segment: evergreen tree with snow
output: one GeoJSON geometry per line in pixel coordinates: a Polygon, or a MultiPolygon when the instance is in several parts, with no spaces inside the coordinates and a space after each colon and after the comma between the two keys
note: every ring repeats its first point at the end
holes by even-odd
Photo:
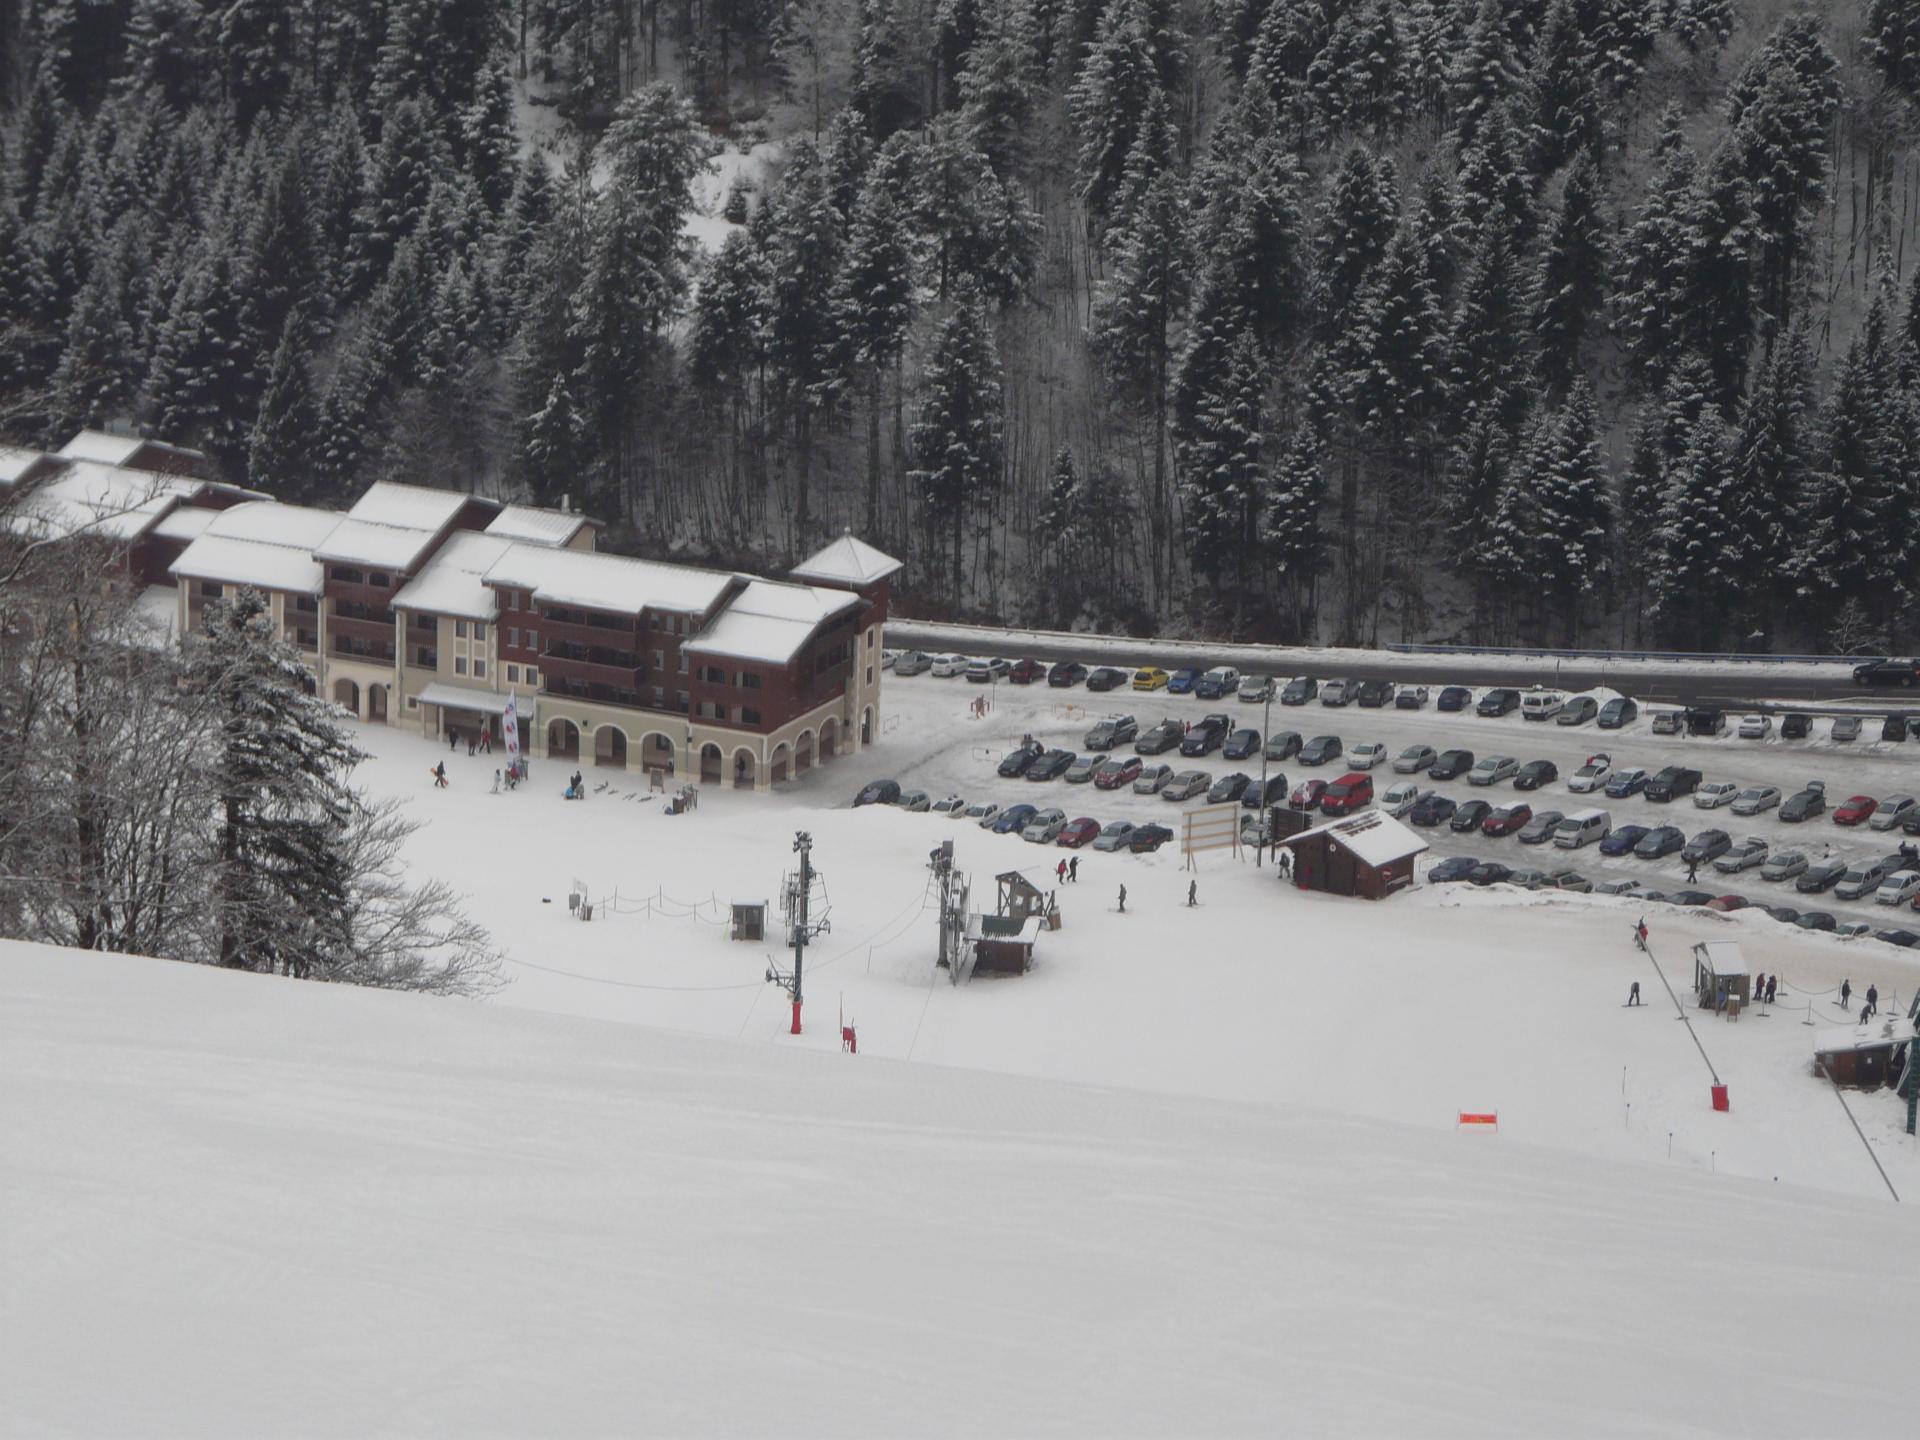
{"type": "Polygon", "coordinates": [[[1911,0],[1869,0],[1861,43],[1864,52],[1888,86],[1912,99],[1920,99],[1920,7],[1911,0]]]}
{"type": "Polygon", "coordinates": [[[1585,345],[1600,318],[1606,301],[1609,257],[1606,248],[1606,226],[1599,207],[1600,176],[1590,155],[1581,155],[1569,169],[1561,203],[1546,234],[1534,296],[1533,329],[1539,344],[1543,378],[1550,389],[1563,394],[1578,375],[1585,374],[1585,345]]]}
{"type": "Polygon", "coordinates": [[[1642,393],[1658,393],[1676,356],[1682,352],[1688,328],[1688,306],[1700,225],[1697,191],[1699,161],[1682,136],[1680,111],[1671,107],[1662,117],[1654,164],[1641,207],[1616,248],[1612,304],[1615,328],[1625,352],[1629,377],[1642,393]]]}
{"type": "Polygon", "coordinates": [[[364,191],[354,214],[347,277],[350,299],[365,298],[382,281],[401,241],[420,227],[437,178],[450,167],[449,153],[427,108],[419,100],[405,99],[386,112],[381,139],[369,162],[364,191]]]}
{"type": "Polygon", "coordinates": [[[1688,51],[1703,54],[1723,46],[1731,36],[1735,17],[1732,0],[1671,0],[1669,29],[1688,51]]]}
{"type": "Polygon", "coordinates": [[[314,460],[319,447],[319,421],[308,354],[309,338],[305,323],[299,313],[290,313],[284,323],[248,444],[247,469],[248,485],[266,490],[281,500],[304,503],[318,498],[314,460]]]}
{"type": "Polygon", "coordinates": [[[1541,597],[1560,613],[1569,645],[1577,631],[1581,598],[1596,591],[1609,570],[1613,513],[1598,437],[1598,420],[1592,395],[1583,381],[1574,386],[1562,407],[1538,427],[1521,475],[1530,520],[1528,573],[1536,580],[1541,597]]]}
{"type": "Polygon", "coordinates": [[[1464,281],[1451,339],[1449,384],[1458,393],[1472,396],[1494,408],[1508,432],[1516,430],[1529,405],[1528,376],[1530,358],[1523,296],[1525,288],[1514,246],[1504,225],[1488,225],[1464,281]]]}
{"type": "Polygon", "coordinates": [[[1813,422],[1812,351],[1805,333],[1797,328],[1777,345],[1769,363],[1760,370],[1740,412],[1734,438],[1735,520],[1748,561],[1748,584],[1742,587],[1751,618],[1769,633],[1774,629],[1779,606],[1790,597],[1793,571],[1800,548],[1800,514],[1807,485],[1813,422]]]}
{"type": "Polygon", "coordinates": [[[1324,568],[1327,544],[1320,517],[1328,492],[1324,450],[1317,432],[1308,424],[1298,427],[1271,480],[1261,539],[1263,551],[1280,584],[1281,590],[1292,601],[1295,636],[1305,636],[1312,620],[1318,579],[1324,568]]]}
{"type": "Polygon", "coordinates": [[[1097,35],[1069,95],[1070,113],[1081,138],[1078,160],[1079,191],[1091,215],[1103,219],[1118,194],[1140,122],[1150,111],[1150,95],[1162,85],[1149,23],[1147,0],[1111,0],[1102,14],[1097,35]]]}
{"type": "Polygon", "coordinates": [[[1601,109],[1595,90],[1596,74],[1595,56],[1589,36],[1583,32],[1572,0],[1553,0],[1545,19],[1533,63],[1531,91],[1532,168],[1537,175],[1548,176],[1581,153],[1599,150],[1601,109]]]}
{"type": "Polygon", "coordinates": [[[147,381],[148,407],[154,431],[172,440],[206,449],[234,474],[240,472],[263,376],[259,340],[245,324],[246,295],[230,253],[217,237],[208,236],[192,258],[173,295],[166,320],[159,333],[147,381]]]}
{"type": "Polygon", "coordinates": [[[944,545],[951,565],[951,593],[957,606],[964,593],[964,532],[967,515],[1000,484],[1004,462],[1003,403],[999,360],[984,303],[978,296],[962,295],[941,327],[928,360],[920,416],[911,431],[911,451],[915,464],[908,477],[918,492],[928,528],[928,557],[938,557],[944,545]]]}
{"type": "Polygon", "coordinates": [[[1449,79],[1449,100],[1455,143],[1462,153],[1475,148],[1493,112],[1507,110],[1523,96],[1528,81],[1514,53],[1504,0],[1480,0],[1465,35],[1461,38],[1449,79]]]}
{"type": "Polygon", "coordinates": [[[513,194],[519,177],[517,153],[519,144],[515,123],[512,81],[505,53],[497,53],[487,60],[474,82],[474,97],[460,117],[460,138],[465,165],[491,215],[500,216],[513,194]]]}
{"type": "Polygon", "coordinates": [[[1198,333],[1182,381],[1190,387],[1204,382],[1208,387],[1188,396],[1189,411],[1176,431],[1182,519],[1190,563],[1219,592],[1232,574],[1237,615],[1244,608],[1251,577],[1257,565],[1258,521],[1265,507],[1263,359],[1256,338],[1244,327],[1236,332],[1223,324],[1219,330],[1198,333]]]}
{"type": "Polygon", "coordinates": [[[1717,411],[1708,408],[1686,433],[1683,450],[1669,470],[1667,489],[1652,538],[1648,580],[1651,616],[1670,639],[1686,647],[1710,648],[1720,643],[1732,596],[1739,594],[1746,562],[1736,525],[1738,479],[1733,468],[1731,438],[1717,411]]]}
{"type": "Polygon", "coordinates": [[[226,92],[243,127],[249,125],[256,114],[283,101],[294,78],[298,44],[297,9],[285,0],[229,0],[219,15],[217,52],[224,67],[226,92]]]}
{"type": "Polygon", "coordinates": [[[1326,343],[1335,343],[1350,329],[1353,308],[1358,302],[1373,269],[1385,255],[1399,221],[1401,202],[1397,173],[1390,159],[1383,158],[1362,145],[1349,149],[1333,179],[1322,207],[1315,251],[1315,283],[1320,298],[1321,334],[1326,343]]]}

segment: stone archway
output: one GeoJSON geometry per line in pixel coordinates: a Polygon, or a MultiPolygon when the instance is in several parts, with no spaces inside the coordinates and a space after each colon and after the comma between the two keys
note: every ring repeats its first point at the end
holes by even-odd
{"type": "Polygon", "coordinates": [[[333,690],[334,702],[351,711],[357,718],[360,714],[360,690],[358,684],[351,679],[341,678],[336,681],[333,690]]]}
{"type": "Polygon", "coordinates": [[[673,742],[663,733],[650,732],[643,737],[641,745],[641,765],[647,770],[664,772],[669,775],[676,774],[675,749],[673,742]]]}
{"type": "Polygon", "coordinates": [[[797,739],[794,746],[793,772],[796,777],[812,768],[815,762],[815,737],[813,731],[803,731],[797,739]]]}
{"type": "Polygon", "coordinates": [[[753,751],[743,747],[735,752],[733,759],[733,781],[735,789],[752,789],[755,785],[757,774],[756,758],[753,751]]]}
{"type": "Polygon", "coordinates": [[[547,735],[548,757],[558,759],[578,759],[580,751],[580,737],[579,730],[572,721],[558,717],[549,723],[547,735]]]}
{"type": "Polygon", "coordinates": [[[769,761],[769,783],[779,783],[787,781],[790,777],[791,765],[791,752],[787,743],[783,742],[774,748],[769,761]]]}
{"type": "Polygon", "coordinates": [[[724,756],[719,746],[708,742],[700,749],[700,783],[714,785],[721,783],[724,775],[724,756]]]}
{"type": "Polygon", "coordinates": [[[819,735],[819,759],[822,764],[839,756],[840,727],[837,719],[830,718],[822,723],[819,735]]]}
{"type": "Polygon", "coordinates": [[[606,766],[624,769],[627,763],[628,742],[624,733],[619,727],[612,725],[601,725],[593,733],[593,757],[596,766],[606,766]]]}
{"type": "Polygon", "coordinates": [[[388,718],[388,686],[376,683],[370,685],[367,690],[368,717],[370,721],[383,722],[388,718]]]}
{"type": "Polygon", "coordinates": [[[873,742],[874,709],[870,706],[863,709],[860,727],[860,745],[869,747],[873,742]]]}

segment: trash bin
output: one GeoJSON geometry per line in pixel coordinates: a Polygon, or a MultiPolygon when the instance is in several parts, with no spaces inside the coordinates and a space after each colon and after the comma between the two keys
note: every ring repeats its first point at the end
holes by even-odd
{"type": "Polygon", "coordinates": [[[1712,1101],[1712,1108],[1717,1112],[1729,1112],[1730,1106],[1728,1087],[1723,1084],[1716,1084],[1711,1087],[1712,1101]]]}

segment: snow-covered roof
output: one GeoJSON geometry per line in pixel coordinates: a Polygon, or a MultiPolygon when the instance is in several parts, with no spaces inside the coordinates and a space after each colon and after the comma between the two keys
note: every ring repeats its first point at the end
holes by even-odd
{"type": "Polygon", "coordinates": [[[1902,1044],[1914,1040],[1916,1033],[1914,1024],[1902,1016],[1894,1014],[1875,1018],[1864,1025],[1823,1029],[1814,1038],[1815,1054],[1830,1054],[1902,1044]]]}
{"type": "Polygon", "coordinates": [[[0,445],[0,485],[10,485],[16,483],[31,467],[44,458],[42,452],[30,448],[7,445],[0,445]]]}
{"type": "Polygon", "coordinates": [[[902,568],[904,564],[855,537],[848,531],[791,570],[792,575],[801,579],[853,586],[863,586],[878,583],[902,568]]]}
{"type": "Polygon", "coordinates": [[[529,543],[553,546],[565,546],[577,535],[580,529],[592,522],[584,515],[509,503],[485,529],[486,534],[529,543]]]}
{"type": "Polygon", "coordinates": [[[313,552],[315,558],[323,561],[346,562],[402,572],[410,572],[433,542],[437,531],[375,522],[351,517],[337,522],[326,538],[313,552]]]}
{"type": "Polygon", "coordinates": [[[208,533],[192,541],[169,569],[176,577],[316,596],[324,592],[324,568],[304,548],[208,533]]]}
{"type": "Polygon", "coordinates": [[[76,461],[60,474],[33,489],[7,517],[7,525],[18,533],[62,538],[83,533],[121,541],[138,538],[181,499],[204,489],[204,481],[126,469],[90,461],[76,461]]]}
{"type": "Polygon", "coordinates": [[[482,581],[486,573],[513,545],[514,541],[488,533],[465,531],[456,532],[393,600],[393,608],[490,621],[498,614],[498,594],[482,581]]]}
{"type": "Polygon", "coordinates": [[[1693,948],[1696,959],[1702,961],[1715,976],[1726,977],[1744,976],[1750,972],[1738,941],[1709,941],[1696,944],[1693,948]]]}
{"type": "Polygon", "coordinates": [[[861,605],[858,597],[849,593],[754,579],[735,595],[711,624],[684,646],[686,652],[781,664],[789,663],[825,619],[861,605]]]}
{"type": "MultiPolygon", "coordinates": [[[[439,705],[493,714],[504,714],[512,692],[498,692],[481,690],[438,682],[425,685],[416,698],[422,703],[439,705]]],[[[521,709],[519,713],[529,713],[528,709],[521,709]]]]}
{"type": "Polygon", "coordinates": [[[599,553],[514,544],[486,574],[486,583],[530,590],[541,603],[632,614],[648,608],[684,613],[707,613],[737,580],[732,574],[599,553]]]}
{"type": "Polygon", "coordinates": [[[1417,833],[1393,817],[1377,810],[1370,810],[1320,825],[1276,841],[1276,846],[1288,846],[1315,835],[1327,835],[1365,864],[1375,868],[1425,852],[1430,846],[1417,833]]]}
{"type": "Polygon", "coordinates": [[[461,492],[389,482],[377,482],[366,490],[346,513],[352,519],[388,526],[436,532],[453,519],[468,501],[478,498],[461,492]]]}
{"type": "Polygon", "coordinates": [[[987,918],[999,919],[976,912],[969,912],[966,917],[964,940],[975,942],[983,939],[1003,943],[1014,942],[1032,945],[1036,942],[1043,927],[1043,918],[1037,915],[1029,916],[1015,931],[987,934],[984,922],[987,918]]]}
{"type": "Polygon", "coordinates": [[[191,541],[204,533],[219,516],[221,512],[204,507],[183,505],[173,509],[154,526],[152,532],[156,537],[174,540],[191,541]]]}
{"type": "Polygon", "coordinates": [[[116,435],[101,431],[83,429],[62,446],[58,454],[64,458],[96,462],[112,466],[123,465],[146,443],[138,437],[116,435]]]}
{"type": "Polygon", "coordinates": [[[268,500],[246,501],[219,512],[206,533],[228,539],[256,541],[313,552],[341,522],[340,513],[268,500]]]}

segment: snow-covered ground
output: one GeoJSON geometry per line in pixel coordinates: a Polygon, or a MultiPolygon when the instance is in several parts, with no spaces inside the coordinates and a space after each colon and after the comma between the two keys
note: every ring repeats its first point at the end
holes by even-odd
{"type": "MultiPolygon", "coordinates": [[[[1529,1145],[1510,1090],[1499,1135],[1357,1118],[1349,1109],[1197,1101],[831,1054],[97,955],[0,944],[0,1274],[0,1434],[125,1436],[737,1434],[742,1435],[1812,1435],[1881,1428],[1920,1401],[1908,1312],[1919,1231],[1912,1207],[1529,1145]]],[[[1274,1050],[1312,1029],[1349,1033],[1340,1071],[1360,1088],[1395,1046],[1353,1002],[1275,1018],[1274,1050]]],[[[959,995],[1018,1001],[1076,978],[1045,973],[959,995]]],[[[1418,1120],[1443,1082],[1431,1076],[1404,1094],[1404,1116],[1418,1120]]],[[[1522,1053],[1486,1056],[1489,1077],[1532,1060],[1522,1053]]],[[[1642,1031],[1679,1029],[1655,1011],[1627,1018],[1642,1031]]],[[[1571,1017],[1581,1032],[1605,1030],[1611,1012],[1571,1017]]],[[[1123,1021],[1142,1034],[1159,1029],[1151,1011],[1123,1021]]],[[[1555,1031],[1549,1005],[1523,1028],[1555,1031]]]]}

